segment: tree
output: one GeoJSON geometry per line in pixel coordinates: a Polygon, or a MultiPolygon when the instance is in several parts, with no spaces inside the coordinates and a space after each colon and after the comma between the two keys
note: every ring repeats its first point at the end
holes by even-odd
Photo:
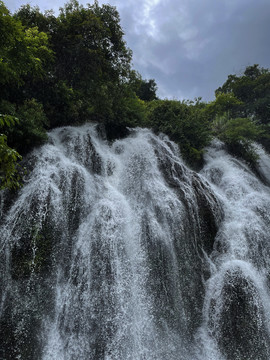
{"type": "Polygon", "coordinates": [[[123,32],[121,28],[119,15],[116,9],[108,4],[100,6],[96,1],[93,5],[81,6],[76,0],[72,0],[60,9],[59,17],[55,17],[50,13],[40,14],[39,9],[25,6],[16,14],[16,18],[21,20],[26,27],[34,25],[47,32],[51,47],[55,54],[54,63],[46,77],[42,81],[42,86],[37,82],[28,82],[25,90],[28,94],[28,98],[36,97],[43,105],[52,127],[70,124],[76,124],[89,120],[103,122],[109,122],[116,121],[115,113],[119,114],[118,107],[120,103],[119,96],[135,98],[131,90],[128,95],[126,88],[131,71],[130,69],[131,53],[123,39],[123,32]]]}
{"type": "Polygon", "coordinates": [[[27,5],[22,5],[18,11],[13,15],[14,19],[21,21],[24,27],[29,28],[37,27],[39,31],[44,32],[48,35],[49,39],[51,35],[55,30],[56,22],[56,18],[54,15],[53,11],[47,11],[43,14],[40,10],[38,6],[31,7],[29,4],[25,4],[27,5]]]}
{"type": "Polygon", "coordinates": [[[241,114],[243,102],[238,99],[233,93],[227,92],[228,93],[217,92],[216,94],[216,98],[214,101],[210,102],[206,105],[204,109],[205,113],[209,116],[209,118],[213,120],[218,116],[218,117],[223,115],[224,113],[228,114],[232,117],[238,116],[241,114]]]}
{"type": "Polygon", "coordinates": [[[0,85],[3,87],[17,86],[18,87],[24,84],[23,76],[30,74],[35,77],[41,77],[44,73],[44,65],[47,61],[52,59],[52,51],[48,47],[48,36],[43,32],[39,32],[36,27],[26,29],[19,20],[12,17],[2,1],[0,1],[0,55],[0,85]]]}
{"type": "Polygon", "coordinates": [[[149,79],[151,80],[141,80],[137,90],[136,93],[138,97],[142,100],[147,101],[157,100],[156,91],[157,91],[157,87],[156,83],[154,79],[149,79]]]}
{"type": "MultiPolygon", "coordinates": [[[[24,105],[21,105],[25,99],[25,94],[21,89],[30,74],[32,79],[41,79],[45,74],[45,69],[46,63],[51,61],[53,57],[52,51],[48,46],[48,36],[43,32],[39,32],[37,27],[25,28],[22,24],[20,20],[12,16],[1,0],[0,3],[0,84],[1,88],[0,99],[0,126],[1,130],[0,139],[0,188],[10,188],[19,186],[20,177],[18,172],[17,163],[22,157],[18,152],[25,147],[25,151],[29,150],[35,143],[34,138],[38,144],[42,136],[44,138],[45,129],[38,122],[31,124],[31,131],[27,133],[25,125],[29,122],[30,117],[24,120],[20,113],[24,105]],[[21,141],[16,143],[17,138],[21,136],[21,141]],[[36,131],[39,127],[40,133],[36,131]],[[17,119],[21,117],[21,121],[17,119]]],[[[36,122],[38,116],[38,110],[36,106],[34,117],[36,122]]]]}
{"type": "Polygon", "coordinates": [[[232,95],[242,102],[241,111],[243,117],[255,117],[261,124],[268,124],[270,117],[270,70],[262,68],[257,64],[254,65],[247,67],[242,75],[238,76],[234,75],[229,75],[227,80],[221,87],[216,90],[216,95],[223,93],[232,95]]]}

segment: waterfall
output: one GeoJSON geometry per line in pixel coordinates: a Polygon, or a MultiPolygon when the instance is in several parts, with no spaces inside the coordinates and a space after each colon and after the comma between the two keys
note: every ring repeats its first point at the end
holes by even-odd
{"type": "MultiPolygon", "coordinates": [[[[269,280],[270,250],[270,198],[269,188],[263,185],[254,175],[246,165],[228,155],[222,148],[222,144],[216,141],[206,155],[207,164],[201,172],[214,187],[216,194],[223,204],[225,216],[217,234],[212,252],[210,256],[211,268],[211,277],[207,280],[203,311],[203,322],[198,332],[201,343],[200,350],[203,354],[202,359],[270,359],[270,353],[270,315],[269,280]]],[[[268,155],[268,163],[270,166],[270,159],[268,155]]],[[[266,153],[263,160],[266,161],[266,153]]]]}
{"type": "MultiPolygon", "coordinates": [[[[1,195],[0,246],[1,252],[0,275],[0,359],[45,360],[233,360],[270,359],[270,304],[269,291],[270,197],[269,188],[258,179],[245,164],[227,154],[220,142],[216,141],[207,149],[205,166],[199,174],[189,169],[184,163],[176,145],[163,135],[157,136],[147,129],[134,129],[127,138],[110,142],[103,138],[96,125],[59,128],[49,132],[49,142],[31,153],[26,160],[29,170],[23,187],[16,195],[3,191],[1,195]]],[[[264,153],[263,162],[270,165],[270,158],[264,153]]]]}

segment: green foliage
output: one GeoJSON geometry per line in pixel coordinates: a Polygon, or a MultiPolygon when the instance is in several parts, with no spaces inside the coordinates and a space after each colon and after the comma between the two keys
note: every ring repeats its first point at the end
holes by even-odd
{"type": "Polygon", "coordinates": [[[113,107],[113,116],[111,121],[123,126],[133,127],[140,126],[144,126],[146,121],[146,106],[144,102],[137,97],[134,93],[130,92],[129,88],[125,87],[119,95],[119,97],[114,100],[113,107]]]}
{"type": "Polygon", "coordinates": [[[50,36],[51,33],[53,33],[55,27],[56,21],[56,19],[52,11],[45,11],[44,15],[40,10],[38,6],[32,7],[28,4],[25,5],[21,6],[19,10],[15,13],[13,17],[17,20],[20,20],[25,27],[28,28],[32,28],[37,27],[39,31],[45,32],[46,33],[50,36]]]}
{"type": "MultiPolygon", "coordinates": [[[[81,6],[76,0],[72,0],[60,9],[59,17],[55,17],[50,13],[41,14],[38,8],[32,8],[28,5],[22,7],[16,15],[16,19],[20,19],[25,26],[36,26],[46,32],[50,40],[50,45],[54,52],[54,62],[49,71],[49,75],[40,81],[28,82],[25,87],[28,98],[34,97],[43,104],[45,113],[50,121],[51,127],[82,123],[89,120],[101,122],[108,122],[117,121],[124,124],[131,105],[130,104],[138,105],[134,92],[131,88],[127,91],[131,72],[130,68],[131,52],[126,46],[121,28],[119,15],[114,7],[107,5],[100,6],[96,1],[93,5],[81,6]]],[[[135,115],[135,111],[131,111],[131,115],[135,115]]]]}
{"type": "MultiPolygon", "coordinates": [[[[256,64],[246,68],[243,74],[239,76],[233,75],[229,75],[227,80],[221,87],[216,90],[216,94],[217,98],[215,102],[216,103],[221,96],[230,96],[237,100],[230,104],[227,109],[223,109],[232,117],[235,117],[235,127],[227,131],[226,141],[230,143],[229,147],[234,149],[233,152],[246,158],[255,161],[256,157],[252,148],[251,141],[255,140],[263,144],[269,152],[270,148],[270,134],[269,129],[270,121],[270,71],[260,67],[256,64]],[[248,118],[253,120],[240,120],[237,118],[248,118]],[[257,124],[261,125],[259,128],[257,124]],[[239,135],[237,138],[237,132],[239,135]]],[[[219,116],[223,114],[215,108],[213,114],[219,116]]]]}
{"type": "Polygon", "coordinates": [[[19,187],[20,185],[21,178],[17,169],[17,163],[21,158],[20,154],[15,150],[11,148],[7,145],[7,138],[4,134],[0,134],[0,189],[8,188],[10,189],[19,187]]]}
{"type": "Polygon", "coordinates": [[[99,5],[97,1],[84,7],[76,0],[71,0],[61,8],[58,17],[49,11],[41,13],[38,7],[22,6],[16,14],[12,15],[0,0],[0,84],[1,88],[0,101],[0,127],[1,165],[0,169],[1,187],[12,187],[16,182],[16,164],[20,157],[19,153],[25,154],[34,146],[42,144],[47,139],[46,130],[57,126],[75,125],[89,121],[93,121],[105,124],[105,128],[111,130],[110,139],[116,138],[126,133],[125,127],[147,126],[166,134],[179,144],[183,157],[193,166],[200,164],[204,148],[209,142],[212,135],[217,136],[224,141],[232,152],[247,159],[255,159],[252,147],[252,141],[257,140],[267,143],[270,150],[269,122],[270,116],[270,73],[268,69],[260,68],[257,64],[247,67],[242,76],[229,75],[227,80],[216,92],[216,99],[208,104],[201,102],[201,97],[194,101],[158,100],[156,95],[157,87],[154,79],[145,80],[135,71],[131,69],[131,53],[124,40],[119,15],[115,7],[108,5],[99,5]],[[263,124],[264,131],[257,124],[263,124]]]}
{"type": "Polygon", "coordinates": [[[6,126],[8,127],[13,126],[17,123],[19,123],[18,117],[17,119],[15,116],[4,114],[0,114],[0,128],[6,126]]]}
{"type": "Polygon", "coordinates": [[[130,74],[130,85],[136,94],[141,100],[148,101],[157,100],[156,91],[157,91],[157,87],[156,83],[154,79],[147,80],[143,80],[141,76],[136,72],[135,71],[130,74]]]}
{"type": "Polygon", "coordinates": [[[129,72],[129,85],[132,90],[139,98],[140,99],[144,101],[148,101],[157,100],[156,92],[157,90],[157,85],[154,79],[147,80],[143,80],[140,74],[133,70],[129,72]]]}
{"type": "Polygon", "coordinates": [[[216,90],[216,95],[221,93],[230,94],[242,102],[242,106],[239,106],[239,115],[247,117],[248,116],[255,117],[260,123],[264,124],[269,123],[270,115],[270,72],[268,69],[260,68],[258,64],[247,67],[243,75],[239,76],[233,75],[229,75],[227,80],[221,87],[216,90]]]}
{"type": "Polygon", "coordinates": [[[191,165],[196,166],[202,161],[203,148],[209,143],[210,137],[210,131],[208,119],[199,104],[189,105],[186,103],[173,100],[158,100],[150,103],[148,107],[148,118],[147,125],[152,128],[157,132],[162,132],[166,134],[179,144],[180,149],[183,156],[191,165]]]}
{"type": "MultiPolygon", "coordinates": [[[[16,188],[20,186],[20,176],[17,169],[17,163],[21,158],[20,154],[15,150],[11,148],[7,145],[7,135],[0,133],[0,189],[9,188],[16,188]]],[[[10,127],[15,125],[19,121],[16,117],[9,115],[4,115],[0,114],[0,129],[4,127],[10,127]]]]}
{"type": "MultiPolygon", "coordinates": [[[[90,107],[96,104],[102,95],[110,99],[112,94],[108,93],[111,84],[118,87],[118,83],[128,75],[131,57],[131,52],[126,47],[123,37],[123,33],[119,23],[120,21],[119,16],[115,8],[108,5],[99,6],[97,2],[85,8],[79,5],[77,1],[71,1],[62,8],[58,17],[55,30],[52,36],[52,45],[56,55],[56,59],[54,68],[56,78],[65,81],[67,85],[80,92],[81,99],[89,103],[90,107]]],[[[103,104],[110,108],[110,100],[108,104],[103,104]]]]}
{"type": "Polygon", "coordinates": [[[261,133],[261,131],[259,127],[251,120],[247,118],[235,118],[227,121],[226,125],[225,123],[224,133],[222,134],[222,138],[228,143],[242,142],[243,143],[251,141],[255,141],[261,133]]]}
{"type": "Polygon", "coordinates": [[[23,6],[15,15],[11,15],[1,0],[0,3],[0,111],[3,115],[0,122],[3,127],[1,138],[2,159],[1,172],[2,180],[5,176],[10,177],[13,173],[17,151],[24,154],[33,147],[41,144],[47,139],[46,130],[50,127],[83,123],[90,120],[109,123],[117,122],[123,126],[137,124],[142,121],[144,105],[136,96],[129,83],[131,52],[126,46],[121,28],[119,15],[114,7],[107,5],[99,6],[97,2],[86,7],[81,6],[76,0],[72,0],[63,7],[56,18],[51,12],[41,13],[37,7],[23,6]],[[13,123],[14,117],[19,118],[19,123],[13,123]]]}
{"type": "Polygon", "coordinates": [[[244,103],[237,99],[233,93],[225,93],[219,92],[216,94],[216,98],[214,101],[210,102],[206,105],[205,110],[206,114],[212,119],[213,119],[217,116],[221,116],[225,113],[227,113],[231,115],[231,116],[235,116],[238,112],[242,104],[244,103]]]}
{"type": "Polygon", "coordinates": [[[48,38],[46,34],[38,31],[37,27],[25,29],[20,21],[12,17],[2,1],[0,3],[0,63],[0,83],[2,86],[8,84],[14,84],[17,86],[21,86],[24,82],[22,77],[30,73],[34,77],[39,77],[44,74],[43,67],[46,62],[52,60],[52,52],[48,47],[48,38]]]}
{"type": "Polygon", "coordinates": [[[42,104],[38,103],[35,99],[31,99],[26,101],[16,109],[16,115],[20,120],[16,126],[6,129],[7,137],[8,135],[9,144],[17,150],[22,154],[24,154],[31,149],[36,146],[43,144],[47,139],[47,134],[45,128],[48,124],[46,116],[44,113],[42,104]]]}
{"type": "Polygon", "coordinates": [[[39,32],[37,27],[24,28],[20,20],[12,16],[7,9],[2,1],[0,1],[0,84],[1,88],[0,101],[0,126],[1,130],[0,155],[0,187],[14,188],[19,186],[20,176],[18,175],[17,162],[21,157],[18,152],[25,152],[38,143],[40,138],[44,138],[45,130],[42,128],[46,122],[40,119],[41,110],[39,105],[33,100],[25,100],[24,104],[19,104],[23,97],[22,87],[30,77],[34,81],[41,79],[45,76],[45,68],[53,59],[53,55],[52,51],[48,46],[48,38],[47,34],[43,32],[39,32]],[[28,110],[25,108],[31,106],[28,110]]]}
{"type": "Polygon", "coordinates": [[[251,164],[253,164],[257,161],[258,157],[254,148],[254,143],[264,132],[261,127],[248,118],[230,118],[227,116],[222,116],[224,117],[217,118],[213,124],[213,131],[215,136],[217,136],[220,140],[224,141],[230,151],[235,155],[241,157],[251,164]]]}

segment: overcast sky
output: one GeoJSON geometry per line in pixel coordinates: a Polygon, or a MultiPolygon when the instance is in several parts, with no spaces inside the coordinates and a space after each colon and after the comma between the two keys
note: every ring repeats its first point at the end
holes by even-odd
{"type": "MultiPolygon", "coordinates": [[[[270,69],[270,0],[105,0],[104,2],[115,6],[120,14],[122,27],[125,33],[125,38],[128,46],[133,52],[133,67],[146,79],[154,78],[158,86],[158,94],[161,98],[190,99],[200,96],[206,101],[214,99],[214,90],[223,84],[229,74],[240,74],[247,66],[255,63],[270,69]]],[[[67,1],[61,0],[30,0],[30,6],[38,5],[41,10],[52,9],[56,12],[67,1]]],[[[4,0],[7,7],[13,12],[28,1],[22,0],[4,0]]],[[[88,0],[82,0],[80,4],[93,3],[88,0]]]]}

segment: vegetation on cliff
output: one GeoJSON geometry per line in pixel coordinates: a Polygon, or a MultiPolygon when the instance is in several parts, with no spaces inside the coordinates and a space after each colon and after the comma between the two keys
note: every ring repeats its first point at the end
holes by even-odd
{"type": "Polygon", "coordinates": [[[156,132],[162,132],[168,135],[179,144],[183,158],[192,166],[199,166],[202,161],[202,155],[205,147],[213,136],[218,137],[227,144],[229,151],[251,163],[256,162],[256,154],[252,146],[253,141],[260,141],[268,150],[270,146],[269,134],[270,96],[270,71],[257,65],[249,66],[241,76],[229,75],[227,80],[216,92],[216,99],[208,103],[202,102],[200,98],[193,101],[161,100],[156,97],[157,86],[153,79],[145,80],[131,67],[132,53],[124,40],[118,12],[114,6],[94,4],[84,7],[75,0],[71,0],[60,11],[57,17],[50,11],[43,13],[37,8],[26,5],[21,7],[15,14],[11,14],[4,3],[0,0],[0,84],[1,88],[0,101],[0,188],[10,188],[18,186],[20,177],[17,165],[19,159],[35,146],[42,145],[47,139],[47,130],[64,125],[76,125],[90,121],[104,124],[112,139],[125,134],[125,127],[150,127],[156,132]]]}

